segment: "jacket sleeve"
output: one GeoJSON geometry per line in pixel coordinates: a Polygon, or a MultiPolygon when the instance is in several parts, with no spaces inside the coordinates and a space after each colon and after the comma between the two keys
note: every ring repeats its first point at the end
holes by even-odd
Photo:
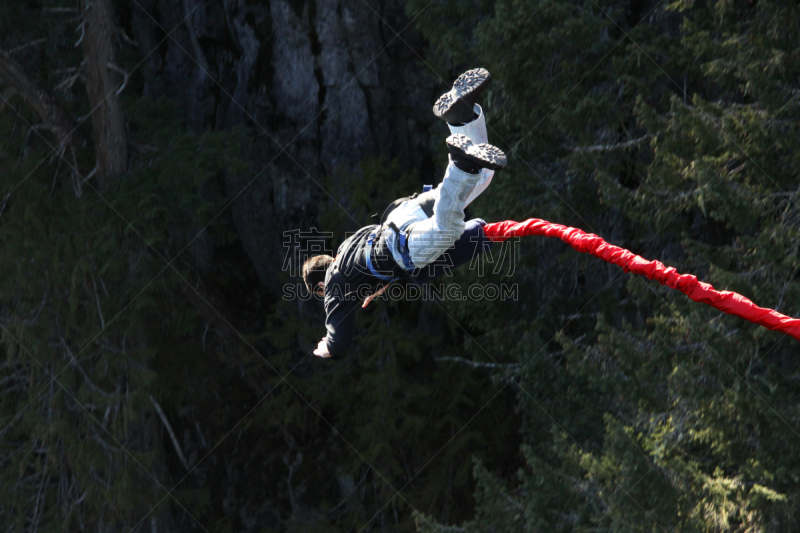
{"type": "Polygon", "coordinates": [[[326,343],[329,353],[334,356],[340,356],[345,354],[351,343],[354,331],[355,321],[355,310],[359,302],[355,299],[352,301],[331,297],[325,299],[326,323],[327,334],[326,339],[326,343]]]}

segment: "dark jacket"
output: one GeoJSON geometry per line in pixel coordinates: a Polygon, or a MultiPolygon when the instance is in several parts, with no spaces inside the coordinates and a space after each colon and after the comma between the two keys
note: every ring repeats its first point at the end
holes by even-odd
{"type": "MultiPolygon", "coordinates": [[[[334,262],[327,270],[325,282],[324,301],[327,334],[326,342],[329,353],[334,356],[344,355],[351,343],[355,324],[355,310],[362,305],[365,298],[379,289],[385,282],[374,276],[366,266],[365,251],[369,235],[380,226],[372,225],[361,229],[342,243],[339,248],[334,262]]],[[[465,232],[454,245],[434,262],[411,273],[412,282],[402,275],[399,282],[423,284],[448,272],[460,265],[471,261],[473,257],[491,249],[492,244],[483,233],[482,226],[486,223],[478,218],[467,222],[465,232]]],[[[387,275],[397,275],[399,268],[394,261],[384,240],[380,239],[374,244],[372,259],[374,267],[381,273],[387,275]]]]}

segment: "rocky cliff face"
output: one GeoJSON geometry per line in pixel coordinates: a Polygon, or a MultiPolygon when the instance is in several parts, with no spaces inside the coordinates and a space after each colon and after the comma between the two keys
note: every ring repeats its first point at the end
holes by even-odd
{"type": "MultiPolygon", "coordinates": [[[[430,110],[438,90],[435,78],[418,68],[419,58],[406,42],[421,52],[424,43],[408,28],[399,40],[395,32],[409,25],[402,0],[316,0],[136,0],[122,18],[131,21],[127,31],[138,44],[144,72],[144,94],[153,98],[170,97],[182,107],[188,127],[197,132],[228,130],[242,125],[248,129],[250,172],[244,173],[227,172],[221,183],[232,202],[222,216],[234,229],[261,283],[271,295],[280,295],[279,279],[285,256],[284,231],[316,227],[320,201],[331,199],[348,211],[353,184],[338,178],[359,171],[359,163],[365,156],[383,156],[421,169],[431,181],[430,130],[437,122],[430,110]]],[[[221,511],[255,532],[276,519],[274,488],[280,483],[255,455],[247,457],[211,458],[194,473],[199,480],[214,476],[216,486],[228,488],[221,511]],[[241,473],[258,469],[258,486],[242,491],[241,473]]],[[[292,518],[302,522],[309,511],[302,503],[302,480],[292,485],[291,472],[287,482],[292,518]]],[[[213,241],[203,235],[189,249],[202,270],[212,264],[213,241]]],[[[183,442],[187,455],[192,453],[192,443],[183,442]]],[[[355,229],[370,220],[353,220],[355,229]]],[[[287,456],[294,453],[294,444],[287,444],[287,456]]],[[[251,383],[259,398],[265,393],[251,383]]]]}
{"type": "MultiPolygon", "coordinates": [[[[343,182],[323,189],[322,180],[340,170],[356,171],[360,160],[366,155],[380,155],[417,165],[428,159],[430,106],[436,94],[434,78],[418,71],[416,54],[395,34],[408,23],[401,0],[380,0],[369,5],[361,0],[275,0],[259,2],[240,0],[145,0],[131,12],[131,32],[144,50],[158,49],[146,62],[146,93],[154,97],[171,96],[185,109],[187,123],[198,131],[228,129],[244,123],[251,133],[252,174],[225,176],[226,194],[236,198],[229,209],[245,250],[265,287],[275,289],[275,275],[283,263],[283,230],[309,227],[315,223],[316,201],[331,195],[346,208],[348,188],[343,182]]],[[[420,51],[422,42],[408,29],[402,38],[420,51]]]]}

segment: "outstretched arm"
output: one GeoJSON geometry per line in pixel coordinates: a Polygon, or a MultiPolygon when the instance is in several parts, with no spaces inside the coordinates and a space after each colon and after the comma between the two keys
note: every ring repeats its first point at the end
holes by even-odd
{"type": "Polygon", "coordinates": [[[366,308],[372,300],[376,299],[377,298],[382,295],[385,290],[389,287],[389,283],[385,284],[387,285],[382,286],[379,290],[367,297],[362,305],[362,308],[366,308]]]}
{"type": "Polygon", "coordinates": [[[337,291],[326,292],[325,305],[327,335],[320,342],[314,351],[315,355],[322,357],[340,356],[345,354],[351,343],[355,327],[355,311],[358,307],[358,300],[351,294],[340,296],[333,296],[337,291]]]}

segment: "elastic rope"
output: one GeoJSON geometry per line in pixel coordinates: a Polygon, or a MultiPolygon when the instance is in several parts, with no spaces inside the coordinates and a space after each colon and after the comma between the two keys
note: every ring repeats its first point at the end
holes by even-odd
{"type": "Polygon", "coordinates": [[[716,290],[712,285],[699,281],[694,275],[680,274],[672,267],[667,267],[661,262],[647,260],[625,249],[609,244],[597,235],[586,233],[579,229],[532,218],[523,222],[507,221],[486,224],[483,228],[485,235],[494,242],[500,242],[513,237],[537,235],[559,238],[578,251],[591,254],[610,263],[620,266],[625,271],[641,275],[684,293],[692,300],[709,305],[721,311],[744,319],[772,330],[779,331],[800,340],[800,320],[782,314],[772,309],[759,307],[750,300],[736,292],[716,290]]]}

